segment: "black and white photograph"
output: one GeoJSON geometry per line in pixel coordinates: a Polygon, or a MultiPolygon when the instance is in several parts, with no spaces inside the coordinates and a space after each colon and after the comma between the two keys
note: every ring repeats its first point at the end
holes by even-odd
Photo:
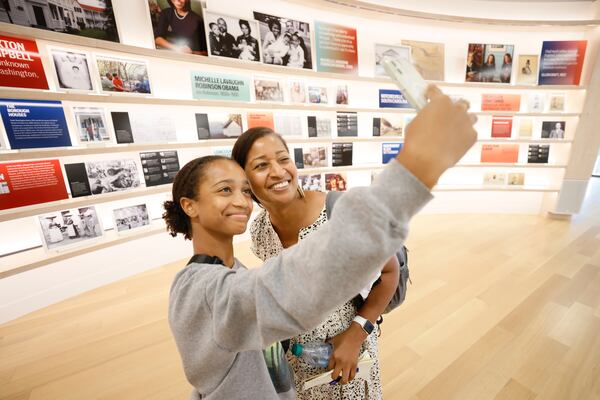
{"type": "Polygon", "coordinates": [[[327,87],[321,86],[308,86],[308,94],[309,102],[315,104],[323,104],[328,105],[328,91],[327,87]]]}
{"type": "Polygon", "coordinates": [[[205,14],[205,28],[207,32],[209,55],[243,60],[255,62],[260,62],[261,58],[259,39],[259,27],[257,22],[253,20],[247,20],[229,16],[207,12],[205,14]]]}
{"type": "Polygon", "coordinates": [[[321,174],[311,174],[307,175],[298,175],[298,183],[302,188],[304,190],[323,191],[323,179],[321,174]]]}
{"type": "Polygon", "coordinates": [[[213,112],[209,114],[203,113],[195,114],[198,135],[198,139],[223,139],[239,137],[243,133],[242,120],[242,115],[240,114],[221,112],[213,112]]]}
{"type": "Polygon", "coordinates": [[[87,162],[85,164],[91,192],[94,195],[99,194],[132,189],[140,186],[140,182],[137,165],[134,160],[126,159],[118,160],[87,162]]]}
{"type": "Polygon", "coordinates": [[[133,60],[96,56],[97,63],[102,92],[117,93],[128,93],[151,94],[151,89],[147,64],[145,61],[133,60]]]}
{"type": "Polygon", "coordinates": [[[273,102],[283,102],[284,100],[283,92],[281,82],[278,80],[266,78],[258,77],[254,79],[255,95],[256,101],[273,102]]]}
{"type": "Polygon", "coordinates": [[[548,139],[564,139],[566,126],[566,121],[543,121],[542,124],[541,138],[548,139]]]}
{"type": "Polygon", "coordinates": [[[6,0],[0,2],[0,22],[9,23],[28,27],[32,27],[96,39],[120,42],[111,0],[79,0],[75,1],[39,0],[6,0]]]}
{"type": "Polygon", "coordinates": [[[404,118],[402,115],[398,115],[390,114],[380,118],[373,118],[373,136],[403,136],[403,131],[404,118]]]}
{"type": "Polygon", "coordinates": [[[297,68],[312,69],[311,41],[310,28],[308,23],[295,20],[289,18],[279,17],[254,11],[254,18],[259,22],[263,63],[297,68]]]}
{"type": "Polygon", "coordinates": [[[114,228],[116,232],[121,233],[130,231],[149,226],[150,222],[148,210],[146,204],[137,205],[119,208],[113,210],[113,216],[114,228]]]}
{"type": "Polygon", "coordinates": [[[86,242],[103,236],[103,230],[95,209],[93,206],[89,206],[61,211],[38,216],[44,247],[48,250],[53,250],[62,249],[86,242]]]}
{"type": "Polygon", "coordinates": [[[311,168],[328,167],[328,154],[327,147],[311,147],[307,149],[304,149],[303,153],[304,163],[305,168],[311,168]]]}
{"type": "Polygon", "coordinates": [[[77,126],[77,130],[79,141],[83,144],[109,142],[110,138],[106,125],[105,114],[104,109],[95,107],[74,107],[73,112],[77,126]]]}
{"type": "Polygon", "coordinates": [[[144,152],[140,153],[140,160],[146,186],[149,187],[172,183],[176,175],[180,168],[177,151],[160,151],[156,152],[144,152]]]}
{"type": "Polygon", "coordinates": [[[307,116],[308,136],[311,137],[331,137],[331,119],[326,117],[311,116],[307,116]]]}
{"type": "Polygon", "coordinates": [[[411,50],[410,46],[398,45],[375,44],[375,76],[389,77],[381,63],[384,57],[388,57],[392,59],[404,59],[410,61],[411,57],[411,50]]]}
{"type": "Polygon", "coordinates": [[[92,91],[93,87],[88,60],[88,56],[84,53],[52,49],[51,53],[57,77],[58,86],[61,89],[69,90],[92,91]]]}
{"type": "Polygon", "coordinates": [[[301,80],[293,79],[289,80],[290,102],[298,104],[307,103],[307,91],[305,82],[301,80]]]}
{"type": "Polygon", "coordinates": [[[207,55],[207,50],[205,30],[203,19],[202,0],[148,0],[148,4],[151,22],[153,30],[155,48],[162,49],[186,54],[207,55]]]}

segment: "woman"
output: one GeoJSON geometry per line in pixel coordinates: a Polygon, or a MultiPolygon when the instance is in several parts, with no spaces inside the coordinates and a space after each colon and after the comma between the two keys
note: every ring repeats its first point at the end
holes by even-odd
{"type": "Polygon", "coordinates": [[[167,0],[169,7],[162,10],[159,17],[158,24],[155,28],[155,43],[158,48],[163,48],[185,53],[190,53],[202,55],[207,55],[207,50],[205,32],[202,17],[191,10],[190,0],[167,0]]]}
{"type": "MultiPolygon", "coordinates": [[[[250,186],[241,168],[232,160],[216,156],[203,157],[189,162],[178,173],[173,184],[173,200],[165,202],[164,218],[171,235],[181,234],[192,241],[195,255],[187,267],[178,273],[171,288],[169,307],[169,320],[188,380],[194,385],[193,399],[294,399],[295,394],[286,361],[277,341],[293,336],[317,324],[334,308],[355,294],[405,240],[408,220],[431,198],[430,191],[444,171],[456,163],[475,141],[474,119],[466,113],[467,107],[465,102],[453,103],[433,87],[427,92],[431,102],[415,119],[407,131],[404,149],[384,170],[370,188],[352,189],[339,200],[331,222],[305,240],[266,262],[263,268],[248,270],[233,257],[233,236],[244,232],[252,207],[250,186]]],[[[340,383],[346,383],[353,376],[343,375],[340,383]]]]}
{"type": "MultiPolygon", "coordinates": [[[[271,129],[259,127],[248,130],[238,138],[231,155],[245,171],[256,200],[264,209],[251,225],[252,251],[263,261],[276,256],[285,248],[291,247],[317,230],[327,222],[327,213],[325,207],[325,193],[313,191],[304,192],[298,185],[297,170],[284,140],[271,129]]],[[[339,368],[344,371],[355,371],[358,357],[366,349],[375,361],[367,391],[364,380],[354,381],[342,388],[323,385],[302,391],[303,384],[320,371],[290,356],[298,399],[378,399],[382,397],[377,350],[377,331],[367,336],[360,325],[351,323],[358,314],[374,324],[392,297],[398,283],[398,262],[393,257],[381,272],[381,283],[369,294],[363,307],[358,310],[352,301],[348,301],[323,320],[320,325],[291,339],[292,343],[323,342],[331,338],[335,348],[331,367],[339,368]]],[[[331,190],[346,190],[340,187],[332,177],[331,190]]],[[[370,284],[364,292],[369,293],[370,284]]],[[[379,277],[374,275],[372,282],[379,277]]]]}
{"type": "Polygon", "coordinates": [[[483,82],[493,82],[496,74],[495,56],[493,54],[489,54],[485,63],[482,68],[482,74],[481,72],[483,82]]]}
{"type": "Polygon", "coordinates": [[[503,58],[503,63],[501,68],[500,81],[503,83],[510,83],[512,68],[512,58],[511,54],[507,53],[506,53],[503,58]]]}
{"type": "Polygon", "coordinates": [[[257,39],[251,36],[251,28],[248,21],[241,19],[240,18],[239,23],[240,30],[242,31],[242,35],[239,35],[236,40],[236,44],[240,53],[239,59],[245,59],[251,61],[259,61],[260,59],[258,43],[257,39]],[[247,49],[247,53],[252,57],[244,56],[244,49],[247,49]],[[242,41],[245,41],[245,44],[242,44],[242,41]]]}
{"type": "Polygon", "coordinates": [[[289,40],[291,37],[287,34],[282,36],[280,20],[272,19],[268,23],[268,25],[270,32],[267,33],[263,41],[263,54],[264,62],[270,64],[283,65],[283,59],[287,54],[289,50],[289,40]],[[287,36],[287,45],[285,42],[287,36]]]}

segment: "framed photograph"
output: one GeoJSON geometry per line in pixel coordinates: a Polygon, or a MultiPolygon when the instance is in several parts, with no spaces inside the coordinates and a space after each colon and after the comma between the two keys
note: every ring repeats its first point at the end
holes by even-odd
{"type": "Polygon", "coordinates": [[[308,86],[308,98],[310,103],[317,104],[323,104],[328,105],[328,91],[327,87],[321,86],[308,86]]]}
{"type": "Polygon", "coordinates": [[[0,1],[0,21],[28,27],[32,27],[96,39],[119,42],[119,37],[111,0],[86,0],[74,1],[37,0],[33,1],[0,1]]]}
{"type": "Polygon", "coordinates": [[[327,147],[311,147],[304,150],[303,155],[303,160],[305,168],[313,168],[328,167],[328,156],[327,147]]]}
{"type": "Polygon", "coordinates": [[[148,210],[146,204],[137,205],[119,208],[113,210],[113,225],[116,232],[120,234],[138,230],[150,226],[150,220],[148,210]]]}
{"type": "Polygon", "coordinates": [[[261,62],[261,57],[259,41],[259,29],[258,22],[251,20],[247,20],[215,13],[205,12],[205,29],[207,33],[208,49],[210,56],[214,56],[238,59],[246,61],[261,62]]]}
{"type": "Polygon", "coordinates": [[[109,133],[106,124],[105,113],[104,109],[96,107],[73,107],[73,113],[77,127],[78,139],[81,144],[102,143],[106,143],[110,141],[109,133]]]}
{"type": "Polygon", "coordinates": [[[403,137],[404,119],[402,115],[390,114],[383,117],[377,118],[373,118],[373,136],[388,136],[403,137]]]}
{"type": "Polygon", "coordinates": [[[137,166],[134,160],[126,159],[122,160],[100,161],[85,163],[86,171],[91,193],[94,195],[111,192],[129,190],[140,186],[140,180],[137,166]]]}
{"type": "Polygon", "coordinates": [[[241,114],[221,112],[213,112],[209,114],[195,114],[198,134],[198,139],[225,139],[238,137],[243,133],[242,118],[241,114]]]}
{"type": "Polygon", "coordinates": [[[148,67],[146,61],[124,59],[100,56],[96,56],[96,59],[102,92],[109,93],[124,93],[151,94],[151,88],[148,71],[148,67]]]}
{"type": "Polygon", "coordinates": [[[445,45],[442,43],[428,42],[409,40],[402,40],[402,45],[409,46],[410,50],[411,61],[412,63],[425,80],[444,81],[445,71],[445,45]]]}
{"type": "Polygon", "coordinates": [[[348,86],[346,85],[338,85],[336,88],[336,104],[339,105],[348,105],[348,86]]]}
{"type": "Polygon", "coordinates": [[[564,139],[565,135],[566,123],[565,121],[543,121],[542,124],[541,138],[546,139],[564,139]]]}
{"type": "Polygon", "coordinates": [[[312,69],[312,52],[310,28],[308,23],[288,18],[279,17],[254,11],[254,17],[259,23],[260,31],[262,59],[264,64],[270,64],[296,68],[312,69]]]}
{"type": "Polygon", "coordinates": [[[553,93],[549,95],[549,112],[564,112],[565,110],[565,94],[563,93],[553,93]]]}
{"type": "Polygon", "coordinates": [[[284,100],[283,91],[281,83],[279,80],[267,78],[258,77],[254,79],[255,95],[256,101],[263,102],[283,102],[284,100]]]}
{"type": "Polygon", "coordinates": [[[325,185],[326,191],[347,191],[347,175],[343,171],[339,173],[325,173],[325,185]]]}
{"type": "Polygon", "coordinates": [[[393,45],[379,44],[375,44],[375,76],[389,77],[381,63],[384,57],[389,57],[393,59],[405,59],[410,61],[411,57],[410,46],[393,45]]]}
{"type": "Polygon", "coordinates": [[[311,174],[307,175],[298,175],[298,183],[302,188],[304,190],[323,191],[323,179],[321,174],[311,174]]]}
{"type": "Polygon", "coordinates": [[[87,54],[82,52],[57,49],[50,49],[51,55],[59,89],[63,89],[69,91],[84,91],[88,92],[93,91],[93,86],[90,72],[89,59],[87,54]]]}
{"type": "Polygon", "coordinates": [[[517,84],[530,85],[536,85],[537,83],[538,74],[539,56],[537,55],[519,55],[518,59],[517,78],[517,84]]]}
{"type": "Polygon", "coordinates": [[[471,43],[468,46],[465,82],[487,82],[504,83],[509,84],[511,80],[512,70],[512,64],[514,45],[494,44],[475,44],[471,43]]]}
{"type": "Polygon", "coordinates": [[[290,102],[297,104],[302,104],[307,102],[307,90],[305,81],[294,79],[289,79],[288,83],[290,95],[290,102]]]}
{"type": "Polygon", "coordinates": [[[100,220],[98,217],[95,207],[89,206],[60,211],[38,216],[38,219],[42,240],[45,250],[50,251],[56,251],[90,243],[103,236],[103,231],[100,220]]]}
{"type": "Polygon", "coordinates": [[[180,0],[176,1],[164,0],[147,0],[150,18],[153,30],[154,40],[156,48],[190,54],[207,55],[207,47],[202,5],[202,0],[180,0]]]}

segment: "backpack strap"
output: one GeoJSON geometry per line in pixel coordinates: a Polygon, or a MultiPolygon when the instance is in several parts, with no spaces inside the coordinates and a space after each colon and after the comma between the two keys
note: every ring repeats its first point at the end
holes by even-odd
{"type": "Polygon", "coordinates": [[[218,257],[214,256],[210,256],[205,254],[196,254],[190,259],[186,265],[186,266],[192,263],[209,264],[219,264],[224,265],[223,261],[218,257]]]}
{"type": "Polygon", "coordinates": [[[332,217],[331,216],[335,202],[342,196],[344,192],[334,191],[328,191],[326,195],[326,203],[325,201],[327,218],[328,220],[332,217]]]}

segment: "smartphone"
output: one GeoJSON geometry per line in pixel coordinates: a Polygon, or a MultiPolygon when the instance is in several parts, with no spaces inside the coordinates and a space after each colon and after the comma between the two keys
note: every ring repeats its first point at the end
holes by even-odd
{"type": "Polygon", "coordinates": [[[410,104],[418,111],[419,111],[428,104],[425,95],[428,85],[419,73],[414,67],[411,62],[405,59],[395,59],[388,57],[384,57],[382,61],[383,66],[388,75],[392,78],[410,104]]]}

